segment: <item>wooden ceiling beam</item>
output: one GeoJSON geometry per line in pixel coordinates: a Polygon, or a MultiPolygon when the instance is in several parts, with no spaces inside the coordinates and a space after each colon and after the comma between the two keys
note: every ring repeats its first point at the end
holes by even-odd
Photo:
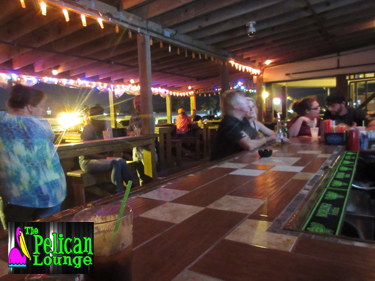
{"type": "Polygon", "coordinates": [[[195,4],[197,4],[196,0],[155,0],[145,5],[141,6],[137,8],[131,9],[131,13],[136,15],[145,20],[155,17],[173,10],[190,3],[195,2],[195,4]]]}
{"type": "MultiPolygon", "coordinates": [[[[356,18],[352,17],[349,22],[342,16],[334,19],[330,21],[326,21],[327,30],[332,34],[336,36],[341,33],[345,32],[346,33],[350,32],[350,26],[361,28],[367,28],[371,27],[371,21],[369,25],[368,22],[369,20],[373,19],[373,13],[367,10],[360,12],[356,18]]],[[[275,40],[264,38],[263,42],[269,40],[269,45],[275,46],[282,44],[293,42],[297,42],[302,40],[306,41],[312,37],[309,35],[316,35],[318,31],[318,26],[310,26],[303,29],[298,28],[293,32],[289,32],[290,36],[275,40]]],[[[242,54],[245,58],[250,57],[255,53],[253,52],[259,49],[259,44],[258,47],[254,46],[250,48],[241,49],[237,52],[234,52],[238,55],[242,54]]],[[[234,49],[243,47],[248,45],[244,44],[242,45],[237,45],[234,49]]],[[[261,47],[263,48],[267,47],[266,43],[261,47]]]]}
{"type": "Polygon", "coordinates": [[[223,8],[227,7],[241,1],[239,0],[230,0],[232,1],[224,0],[198,0],[200,1],[193,2],[189,4],[179,8],[172,11],[158,16],[152,20],[159,23],[163,26],[170,27],[177,24],[190,20],[194,18],[214,11],[223,8]]]}
{"type": "Polygon", "coordinates": [[[121,0],[120,7],[124,10],[126,10],[133,7],[143,3],[148,1],[146,0],[121,0]]]}
{"type": "MultiPolygon", "coordinates": [[[[206,44],[212,44],[218,42],[213,35],[217,34],[218,36],[225,31],[232,31],[237,28],[243,31],[243,35],[247,36],[245,25],[250,19],[257,22],[256,27],[258,35],[260,30],[265,29],[305,17],[311,16],[311,12],[306,9],[306,4],[302,1],[286,1],[272,6],[272,9],[262,9],[254,13],[247,14],[227,21],[224,21],[217,25],[213,25],[207,28],[204,28],[192,33],[188,33],[188,35],[196,39],[204,39],[208,37],[212,38],[207,40],[206,44]]],[[[344,5],[345,4],[352,3],[357,0],[342,0],[338,2],[335,2],[328,6],[326,5],[326,1],[318,0],[310,1],[316,11],[320,13],[328,11],[344,5]]],[[[221,41],[228,40],[224,38],[220,38],[221,41]]]]}
{"type": "Polygon", "coordinates": [[[162,25],[149,21],[144,21],[138,17],[125,11],[119,11],[114,7],[97,0],[81,0],[77,2],[73,2],[66,0],[44,0],[47,2],[60,8],[65,7],[76,11],[79,13],[83,13],[88,14],[95,18],[96,18],[100,12],[105,22],[109,22],[113,25],[117,24],[135,31],[142,34],[147,34],[150,36],[161,40],[165,43],[171,44],[198,52],[207,53],[216,57],[223,59],[227,58],[227,52],[208,45],[202,42],[193,40],[190,36],[176,34],[175,31],[167,28],[163,28],[162,25]],[[93,2],[95,7],[93,9],[93,2]]]}
{"type": "Polygon", "coordinates": [[[267,1],[259,0],[241,2],[219,10],[204,15],[196,18],[194,20],[185,22],[184,23],[173,26],[173,29],[177,30],[179,33],[183,34],[219,23],[225,20],[229,20],[236,17],[240,16],[244,14],[255,13],[259,10],[263,8],[269,7],[285,0],[269,0],[267,1]]]}
{"type": "MultiPolygon", "coordinates": [[[[130,42],[128,38],[122,38],[122,41],[118,42],[120,40],[113,40],[113,34],[110,34],[104,37],[75,48],[69,50],[68,53],[73,54],[79,56],[90,56],[94,54],[94,57],[98,59],[106,59],[101,56],[99,52],[104,52],[107,56],[110,54],[117,55],[118,49],[122,53],[129,52],[135,50],[137,47],[136,41],[134,40],[130,42]]],[[[38,72],[70,61],[76,60],[78,58],[71,56],[55,55],[46,59],[40,60],[34,63],[34,68],[36,72],[38,72]]]]}

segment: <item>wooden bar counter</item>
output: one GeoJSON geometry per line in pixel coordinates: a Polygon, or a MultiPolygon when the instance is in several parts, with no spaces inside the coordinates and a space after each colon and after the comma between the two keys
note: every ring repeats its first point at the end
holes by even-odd
{"type": "MultiPolygon", "coordinates": [[[[286,230],[282,227],[288,220],[291,211],[299,209],[296,200],[308,196],[327,173],[324,166],[333,164],[342,151],[344,147],[328,146],[306,137],[307,138],[292,138],[289,144],[270,146],[274,151],[271,158],[260,158],[257,151],[241,153],[223,161],[214,163],[199,170],[164,183],[147,192],[143,191],[129,199],[129,204],[134,210],[133,281],[176,281],[199,280],[203,281],[238,280],[375,280],[375,255],[374,244],[338,236],[324,236],[286,230]]],[[[74,213],[84,206],[59,213],[47,220],[68,221],[74,213]]],[[[120,194],[94,203],[106,203],[122,200],[120,194]]],[[[7,261],[6,249],[2,251],[1,260],[7,261]]],[[[0,280],[16,280],[14,276],[4,276],[0,280]]]]}

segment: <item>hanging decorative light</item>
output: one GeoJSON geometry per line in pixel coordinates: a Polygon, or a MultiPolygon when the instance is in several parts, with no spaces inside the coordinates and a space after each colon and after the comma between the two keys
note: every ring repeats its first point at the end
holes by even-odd
{"type": "Polygon", "coordinates": [[[103,20],[100,18],[97,19],[97,20],[102,30],[103,28],[104,30],[103,20]]]}
{"type": "Polygon", "coordinates": [[[129,39],[132,38],[132,33],[130,29],[128,31],[128,35],[129,39]]]}
{"type": "Polygon", "coordinates": [[[171,44],[169,44],[169,52],[171,52],[171,44]]]}
{"type": "Polygon", "coordinates": [[[160,48],[163,48],[163,42],[161,40],[159,44],[160,48]]]}
{"type": "Polygon", "coordinates": [[[153,44],[153,39],[154,38],[150,37],[150,46],[154,45],[153,44]]]}
{"type": "Polygon", "coordinates": [[[201,53],[199,53],[199,59],[203,58],[201,57],[201,53]]]}
{"type": "Polygon", "coordinates": [[[195,58],[195,54],[196,53],[192,52],[192,58],[195,58]]]}
{"type": "Polygon", "coordinates": [[[84,14],[81,14],[81,16],[82,26],[86,27],[87,26],[86,17],[84,14]]]}
{"type": "Polygon", "coordinates": [[[186,49],[185,51],[185,57],[189,56],[188,55],[188,51],[186,49]]]}
{"type": "Polygon", "coordinates": [[[119,33],[119,27],[117,23],[115,26],[115,29],[116,33],[119,33]]]}
{"type": "Polygon", "coordinates": [[[47,7],[46,3],[42,0],[40,3],[40,4],[42,15],[46,16],[47,14],[47,7]]]}
{"type": "Polygon", "coordinates": [[[24,0],[20,0],[21,6],[22,8],[26,8],[26,5],[24,0]]]}
{"type": "Polygon", "coordinates": [[[181,49],[177,48],[177,54],[180,55],[180,50],[181,49]]]}
{"type": "Polygon", "coordinates": [[[66,22],[69,22],[70,21],[69,14],[67,10],[67,9],[64,8],[63,11],[62,9],[66,22]]]}

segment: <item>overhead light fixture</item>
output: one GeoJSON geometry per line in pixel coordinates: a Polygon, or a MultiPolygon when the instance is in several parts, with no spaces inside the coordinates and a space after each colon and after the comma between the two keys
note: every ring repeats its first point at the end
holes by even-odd
{"type": "Polygon", "coordinates": [[[266,65],[270,65],[272,61],[270,60],[266,60],[265,63],[266,65]]]}
{"type": "Polygon", "coordinates": [[[102,18],[98,18],[97,20],[102,30],[103,28],[104,30],[104,27],[102,18]]]}
{"type": "Polygon", "coordinates": [[[54,75],[58,75],[58,70],[54,69],[52,71],[53,76],[54,75]]]}
{"type": "Polygon", "coordinates": [[[135,82],[134,79],[131,79],[130,82],[132,84],[136,83],[135,82]]]}
{"type": "Polygon", "coordinates": [[[26,5],[24,0],[20,0],[21,4],[22,9],[23,8],[26,8],[26,5]]]}
{"type": "Polygon", "coordinates": [[[273,103],[276,105],[280,105],[281,103],[281,99],[277,97],[276,96],[273,100],[273,103]]]}
{"type": "Polygon", "coordinates": [[[192,87],[190,86],[188,86],[189,91],[192,87]]]}
{"type": "Polygon", "coordinates": [[[47,6],[45,2],[43,1],[41,1],[40,4],[42,15],[46,16],[47,14],[47,6]]]}
{"type": "Polygon", "coordinates": [[[269,97],[269,93],[265,91],[262,93],[263,100],[264,99],[265,99],[269,97]]]}
{"type": "Polygon", "coordinates": [[[255,27],[253,26],[257,23],[255,21],[251,21],[249,22],[248,22],[246,26],[247,26],[247,33],[249,37],[253,37],[255,35],[256,31],[255,27]]]}

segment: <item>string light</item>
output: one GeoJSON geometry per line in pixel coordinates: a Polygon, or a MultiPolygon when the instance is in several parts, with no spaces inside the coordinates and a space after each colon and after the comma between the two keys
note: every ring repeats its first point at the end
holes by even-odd
{"type": "Polygon", "coordinates": [[[20,0],[21,6],[22,8],[26,8],[26,5],[24,0],[20,0]]]}
{"type": "Polygon", "coordinates": [[[161,40],[159,44],[160,48],[163,48],[163,42],[161,40]]]}
{"type": "Polygon", "coordinates": [[[132,38],[132,33],[130,29],[128,31],[128,35],[129,39],[132,38]]]}
{"type": "Polygon", "coordinates": [[[211,61],[214,61],[214,59],[212,55],[211,57],[211,61]]]}
{"type": "Polygon", "coordinates": [[[115,28],[116,33],[119,33],[120,29],[119,31],[119,27],[116,23],[115,28]]]}
{"type": "Polygon", "coordinates": [[[62,10],[65,18],[66,22],[69,22],[70,21],[69,14],[67,10],[68,9],[64,9],[62,10]]]}
{"type": "Polygon", "coordinates": [[[195,54],[196,53],[192,52],[192,58],[195,58],[195,54]]]}
{"type": "Polygon", "coordinates": [[[181,49],[177,48],[177,54],[180,55],[180,50],[181,49]]]}
{"type": "Polygon", "coordinates": [[[41,1],[40,4],[42,15],[46,16],[47,14],[47,6],[45,2],[43,1],[41,1]]]}
{"type": "Polygon", "coordinates": [[[259,69],[255,69],[249,66],[244,65],[237,63],[233,60],[231,60],[228,62],[232,65],[231,66],[236,68],[237,70],[245,72],[248,72],[253,75],[260,75],[261,71],[259,69]]]}
{"type": "Polygon", "coordinates": [[[154,45],[153,44],[153,39],[154,38],[150,37],[150,46],[154,45]]]}
{"type": "Polygon", "coordinates": [[[208,57],[207,54],[205,54],[205,58],[207,61],[208,57]]]}
{"type": "Polygon", "coordinates": [[[188,53],[186,49],[185,51],[185,57],[189,56],[188,55],[188,53]]]}
{"type": "Polygon", "coordinates": [[[87,26],[86,17],[84,14],[81,14],[81,16],[82,26],[86,27],[87,26]]]}
{"type": "Polygon", "coordinates": [[[169,43],[169,52],[171,52],[171,45],[169,43]]]}
{"type": "Polygon", "coordinates": [[[201,53],[199,53],[199,59],[203,58],[201,57],[201,53]]]}
{"type": "Polygon", "coordinates": [[[100,18],[97,19],[97,20],[102,30],[103,28],[104,30],[103,20],[100,18]]]}

